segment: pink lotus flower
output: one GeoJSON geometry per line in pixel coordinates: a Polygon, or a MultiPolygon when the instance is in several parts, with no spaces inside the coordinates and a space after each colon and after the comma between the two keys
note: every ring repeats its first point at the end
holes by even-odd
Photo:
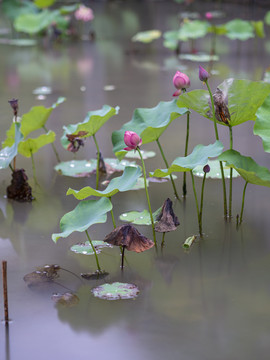
{"type": "Polygon", "coordinates": [[[189,77],[185,74],[180,72],[181,71],[177,71],[174,76],[173,79],[173,83],[174,85],[177,90],[173,95],[174,96],[178,96],[180,95],[182,90],[186,90],[190,85],[190,81],[189,77]]]}
{"type": "Polygon", "coordinates": [[[142,144],[142,140],[137,133],[136,133],[132,131],[125,131],[124,137],[124,141],[127,146],[127,147],[123,149],[127,151],[135,150],[142,144]]]}
{"type": "Polygon", "coordinates": [[[84,22],[86,22],[90,21],[94,19],[94,15],[92,9],[87,7],[83,5],[79,5],[81,6],[75,11],[74,15],[76,19],[76,20],[80,20],[84,22]]]}
{"type": "Polygon", "coordinates": [[[202,82],[206,82],[210,76],[209,74],[203,67],[199,66],[199,78],[202,82]]]}
{"type": "Polygon", "coordinates": [[[213,18],[213,14],[211,12],[207,12],[205,13],[205,17],[207,20],[211,20],[213,18]]]}

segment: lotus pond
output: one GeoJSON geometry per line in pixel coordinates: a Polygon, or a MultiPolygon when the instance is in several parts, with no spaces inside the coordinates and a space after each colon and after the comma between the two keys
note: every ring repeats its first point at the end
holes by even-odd
{"type": "MultiPolygon", "coordinates": [[[[0,228],[0,258],[7,261],[9,324],[0,326],[0,357],[7,360],[36,359],[117,359],[125,357],[132,359],[238,360],[269,359],[269,300],[270,241],[269,208],[270,193],[269,130],[270,109],[269,58],[269,18],[266,7],[194,1],[189,5],[175,1],[94,1],[84,3],[93,9],[95,15],[91,29],[95,34],[95,42],[85,38],[85,27],[78,29],[84,33],[82,39],[65,39],[47,42],[42,36],[8,35],[9,22],[2,14],[0,20],[1,129],[0,228]],[[24,169],[20,177],[30,185],[20,202],[8,198],[12,175],[18,169],[24,169]],[[186,90],[173,97],[176,70],[187,75],[186,90]],[[227,24],[234,19],[231,14],[237,14],[251,26],[227,24]],[[36,42],[9,42],[11,36],[36,42]],[[209,11],[214,15],[205,26],[205,14],[209,11]],[[186,177],[186,193],[183,197],[183,178],[186,177]],[[190,140],[186,146],[188,118],[190,140]],[[198,32],[199,36],[185,36],[198,32]],[[135,150],[124,151],[127,146],[135,150]]],[[[4,319],[4,301],[0,296],[1,319],[4,319]]]]}

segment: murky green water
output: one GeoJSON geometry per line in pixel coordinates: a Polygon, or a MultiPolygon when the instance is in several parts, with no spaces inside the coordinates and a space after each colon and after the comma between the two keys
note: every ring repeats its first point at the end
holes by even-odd
{"type": "MultiPolygon", "coordinates": [[[[127,253],[127,262],[124,272],[120,271],[119,249],[105,249],[100,256],[101,266],[110,273],[106,282],[118,281],[134,283],[141,289],[137,300],[107,301],[94,298],[89,289],[105,281],[81,281],[73,275],[61,270],[57,283],[35,289],[29,289],[22,278],[43,264],[56,264],[77,274],[96,270],[94,257],[78,255],[69,251],[70,245],[87,240],[82,233],[75,233],[54,245],[50,234],[59,231],[59,221],[65,212],[72,210],[78,202],[70,196],[64,196],[69,186],[78,189],[89,184],[94,186],[95,178],[86,179],[61,177],[53,170],[56,160],[51,148],[47,146],[36,155],[37,175],[40,186],[34,186],[30,161],[18,156],[18,165],[26,169],[34,189],[35,201],[31,204],[21,204],[9,201],[4,197],[6,188],[10,181],[10,170],[1,171],[0,224],[0,259],[8,261],[8,289],[11,324],[7,333],[3,324],[0,328],[1,360],[36,359],[130,359],[239,360],[268,359],[270,350],[269,299],[270,242],[269,237],[269,189],[251,185],[247,187],[244,221],[240,229],[236,230],[235,217],[239,210],[244,181],[238,178],[234,182],[234,220],[225,224],[223,216],[221,183],[211,180],[206,183],[203,228],[205,235],[188,253],[181,248],[185,238],[198,232],[195,206],[189,180],[188,185],[189,193],[185,203],[173,203],[181,224],[176,232],[168,235],[163,250],[159,247],[140,254],[127,253]],[[79,305],[69,308],[55,306],[50,297],[54,292],[66,292],[66,288],[76,292],[80,299],[79,305]]],[[[111,133],[131,118],[133,110],[138,107],[152,107],[162,100],[170,100],[174,91],[171,78],[177,68],[191,75],[192,89],[203,87],[197,78],[198,65],[187,61],[181,63],[157,41],[151,45],[130,44],[129,38],[138,31],[154,28],[169,29],[175,21],[176,5],[163,1],[157,2],[132,2],[94,3],[96,12],[95,28],[99,40],[95,43],[86,42],[57,45],[47,50],[41,47],[18,48],[1,45],[0,69],[1,85],[1,141],[11,121],[11,112],[7,100],[13,97],[19,98],[20,114],[26,112],[34,105],[50,105],[60,96],[65,96],[67,101],[56,109],[47,124],[61,138],[63,125],[83,120],[87,111],[101,108],[103,104],[120,105],[120,115],[111,119],[97,134],[103,156],[112,158],[111,133]],[[53,92],[42,102],[31,91],[40,86],[50,86],[53,92]],[[104,91],[105,85],[115,85],[115,90],[104,91]]],[[[253,41],[242,43],[239,50],[237,42],[224,40],[218,47],[222,59],[213,66],[220,73],[211,79],[212,88],[230,76],[260,81],[268,64],[267,43],[253,41]]],[[[264,154],[260,138],[252,135],[253,124],[247,123],[235,129],[234,148],[269,168],[269,154],[264,154]]],[[[185,120],[180,118],[174,122],[160,140],[170,161],[184,153],[185,120]]],[[[116,218],[124,211],[147,209],[144,190],[116,195],[113,199],[116,218]]],[[[214,141],[214,129],[207,120],[192,114],[191,125],[190,150],[198,143],[207,144],[214,141]]],[[[158,208],[168,196],[173,197],[170,184],[151,184],[149,189],[153,209],[158,208]]],[[[110,217],[106,225],[95,225],[89,229],[93,239],[102,239],[113,229],[110,217]]],[[[89,140],[76,158],[82,159],[96,156],[94,144],[89,140]]],[[[149,172],[163,162],[159,155],[145,163],[149,172]]],[[[56,145],[62,160],[71,160],[71,154],[62,149],[59,140],[56,145]]],[[[223,127],[220,131],[221,140],[228,146],[228,135],[223,127]]],[[[263,18],[264,9],[253,9],[255,18],[263,18]]],[[[241,14],[248,19],[251,15],[250,10],[240,7],[241,14]]],[[[151,229],[144,227],[138,229],[151,239],[151,229]]],[[[144,147],[158,151],[154,144],[144,147]]],[[[203,48],[207,40],[203,40],[197,47],[203,48]]],[[[200,189],[201,179],[196,179],[196,186],[200,189]]],[[[1,297],[0,306],[3,318],[3,302],[1,297]]],[[[177,185],[180,191],[182,181],[178,180],[177,185]]]]}

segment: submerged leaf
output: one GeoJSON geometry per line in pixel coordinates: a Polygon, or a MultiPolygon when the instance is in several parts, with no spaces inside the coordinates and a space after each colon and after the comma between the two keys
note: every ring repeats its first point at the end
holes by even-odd
{"type": "Polygon", "coordinates": [[[38,267],[37,270],[31,273],[25,275],[23,279],[29,287],[38,287],[42,286],[47,283],[52,282],[57,278],[59,277],[59,273],[60,267],[59,265],[46,265],[42,267],[38,267]]]}
{"type": "Polygon", "coordinates": [[[136,298],[139,292],[139,290],[137,286],[133,284],[116,282],[109,284],[109,283],[96,287],[91,290],[94,296],[100,298],[100,299],[111,300],[115,300],[132,299],[136,298]]]}
{"type": "Polygon", "coordinates": [[[95,272],[91,273],[81,273],[81,277],[87,280],[95,280],[102,279],[108,276],[109,274],[109,273],[103,270],[96,270],[95,272]]]}
{"type": "Polygon", "coordinates": [[[51,297],[54,302],[58,305],[58,304],[63,306],[70,307],[77,305],[79,302],[80,301],[77,295],[69,292],[67,292],[63,294],[53,294],[52,297],[51,297]]]}

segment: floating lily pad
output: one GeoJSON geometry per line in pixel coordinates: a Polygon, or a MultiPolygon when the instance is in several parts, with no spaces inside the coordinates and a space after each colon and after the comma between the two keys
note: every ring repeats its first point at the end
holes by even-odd
{"type": "MultiPolygon", "coordinates": [[[[257,110],[256,115],[257,118],[254,126],[253,133],[261,137],[263,144],[264,151],[269,152],[270,152],[270,120],[269,122],[270,116],[270,94],[265,100],[261,107],[257,110]]],[[[269,77],[269,83],[270,81],[270,75],[269,77]]]]}
{"type": "MultiPolygon", "coordinates": [[[[121,214],[119,218],[119,219],[123,221],[132,223],[138,225],[151,225],[151,220],[149,211],[145,209],[145,210],[141,211],[143,212],[133,211],[121,214]]],[[[160,208],[156,210],[153,214],[153,219],[155,224],[157,221],[161,211],[161,206],[160,208]]]]}
{"type": "Polygon", "coordinates": [[[225,24],[226,30],[227,28],[227,32],[225,35],[229,38],[233,40],[236,39],[244,41],[250,38],[254,38],[254,31],[253,27],[249,21],[247,21],[239,19],[235,19],[225,24]]]}
{"type": "MultiPolygon", "coordinates": [[[[88,255],[94,255],[94,252],[91,245],[89,241],[84,242],[86,243],[81,243],[74,245],[69,249],[77,254],[88,255]]],[[[96,251],[96,253],[100,253],[102,248],[108,247],[112,247],[111,245],[103,241],[99,240],[92,240],[92,243],[96,251]]]]}
{"type": "Polygon", "coordinates": [[[53,294],[51,298],[55,303],[63,306],[70,307],[77,305],[79,303],[79,299],[77,295],[69,292],[67,292],[63,294],[53,294]]]}
{"type": "Polygon", "coordinates": [[[161,31],[157,30],[150,30],[148,31],[140,32],[136,34],[132,37],[132,41],[134,42],[138,42],[149,43],[161,37],[162,34],[161,31]]]}
{"type": "Polygon", "coordinates": [[[182,60],[188,60],[198,62],[204,62],[217,61],[219,60],[219,56],[217,55],[211,55],[203,53],[199,53],[195,54],[183,54],[179,55],[179,58],[182,60]]]}
{"type": "MultiPolygon", "coordinates": [[[[88,160],[74,160],[60,163],[56,165],[54,169],[62,175],[74,177],[88,177],[96,171],[96,159],[92,159],[88,160]]],[[[126,166],[136,166],[134,162],[130,162],[126,160],[119,161],[118,159],[110,158],[106,158],[104,159],[106,167],[109,165],[110,172],[108,173],[111,174],[114,172],[119,172],[124,170],[126,166]]]]}
{"type": "Polygon", "coordinates": [[[139,290],[137,286],[133,284],[114,282],[115,283],[101,285],[91,290],[94,296],[97,297],[101,299],[110,300],[116,300],[133,299],[137,297],[139,292],[139,290]]]}
{"type": "Polygon", "coordinates": [[[52,91],[51,87],[46,86],[42,86],[40,87],[39,87],[35,89],[34,89],[32,93],[35,95],[48,95],[52,93],[52,91]]]}
{"type": "Polygon", "coordinates": [[[111,197],[119,192],[124,192],[129,190],[133,188],[136,184],[137,180],[142,174],[140,167],[126,166],[122,175],[111,180],[109,184],[105,190],[101,191],[93,189],[89,186],[85,187],[78,191],[73,189],[69,188],[67,192],[67,196],[71,194],[79,200],[82,200],[90,196],[105,197],[111,197]]]}
{"type": "Polygon", "coordinates": [[[205,21],[197,20],[193,20],[195,21],[190,21],[184,22],[179,31],[179,39],[183,41],[185,41],[189,39],[197,39],[205,36],[208,32],[208,30],[210,26],[209,22],[205,21]]]}
{"type": "MultiPolygon", "coordinates": [[[[206,178],[219,179],[223,178],[222,177],[220,167],[220,162],[217,160],[209,160],[207,164],[210,166],[210,171],[206,174],[206,178]]],[[[200,166],[196,166],[193,170],[193,174],[196,176],[200,177],[204,177],[204,173],[203,169],[204,165],[198,165],[200,166]]],[[[230,178],[230,168],[226,166],[226,165],[224,161],[223,166],[224,174],[225,178],[230,178]]],[[[239,175],[236,170],[233,169],[232,177],[234,178],[239,177],[239,175]]]]}
{"type": "Polygon", "coordinates": [[[18,146],[21,141],[22,141],[23,137],[23,136],[20,131],[21,124],[20,123],[16,123],[15,126],[15,140],[12,146],[8,147],[9,146],[4,147],[0,152],[0,169],[2,169],[7,168],[15,156],[17,155],[18,151],[18,146]]]}
{"type": "MultiPolygon", "coordinates": [[[[153,151],[149,151],[141,150],[141,153],[144,160],[150,158],[152,158],[156,156],[156,153],[153,151]]],[[[126,155],[125,157],[127,158],[140,159],[140,157],[137,151],[129,151],[126,155]]]]}
{"type": "Polygon", "coordinates": [[[109,274],[108,272],[101,270],[102,271],[98,270],[94,271],[96,272],[90,273],[81,273],[81,277],[87,280],[95,280],[102,279],[108,276],[109,274]]]}

